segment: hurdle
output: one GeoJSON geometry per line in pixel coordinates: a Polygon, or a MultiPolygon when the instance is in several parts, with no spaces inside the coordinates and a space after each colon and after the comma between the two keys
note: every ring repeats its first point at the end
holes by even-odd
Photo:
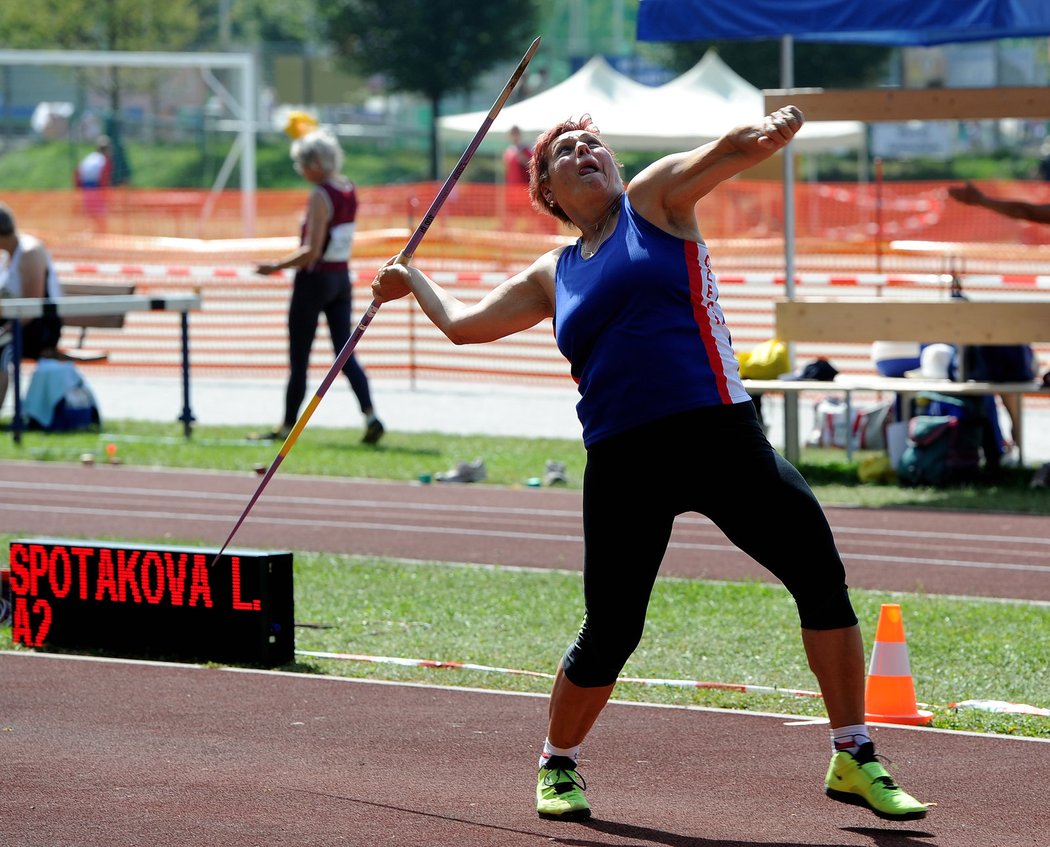
{"type": "Polygon", "coordinates": [[[140,311],[172,311],[180,313],[181,343],[182,392],[183,407],[178,419],[182,422],[186,439],[191,436],[194,419],[190,406],[190,374],[188,313],[201,307],[201,298],[199,293],[153,297],[142,295],[82,296],[56,298],[49,300],[14,298],[0,301],[0,320],[12,319],[14,415],[11,426],[13,439],[16,444],[21,442],[24,429],[21,388],[22,333],[21,320],[49,316],[60,317],[118,315],[140,311]]]}

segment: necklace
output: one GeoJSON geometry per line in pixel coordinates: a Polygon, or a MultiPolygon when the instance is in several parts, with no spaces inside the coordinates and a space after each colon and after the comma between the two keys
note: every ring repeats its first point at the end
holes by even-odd
{"type": "Polygon", "coordinates": [[[613,214],[618,208],[620,196],[618,196],[612,205],[603,222],[600,234],[596,240],[594,249],[587,253],[581,238],[580,254],[583,259],[588,259],[592,258],[600,247],[606,231],[607,226],[613,214]]]}

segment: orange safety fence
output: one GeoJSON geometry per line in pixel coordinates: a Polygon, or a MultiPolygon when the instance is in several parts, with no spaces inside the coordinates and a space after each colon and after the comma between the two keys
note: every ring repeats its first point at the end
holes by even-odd
{"type": "MultiPolygon", "coordinates": [[[[227,378],[284,377],[287,365],[286,312],[292,275],[261,277],[245,266],[107,264],[82,261],[57,263],[59,274],[68,281],[135,282],[137,293],[155,295],[199,291],[203,307],[190,315],[191,363],[194,375],[227,378]]],[[[500,381],[571,386],[568,365],[556,347],[550,320],[506,339],[482,345],[453,345],[424,317],[411,297],[384,304],[356,351],[370,373],[395,378],[500,381]]],[[[177,372],[181,354],[178,316],[163,312],[128,313],[123,330],[90,329],[85,346],[109,351],[108,363],[89,365],[110,373],[177,372]]],[[[746,271],[719,275],[720,302],[728,318],[737,349],[744,352],[774,335],[773,304],[785,295],[783,274],[746,271]]],[[[797,275],[797,296],[880,297],[903,299],[940,299],[948,295],[952,278],[945,274],[852,274],[808,272],[797,275]]],[[[968,278],[966,290],[973,298],[1011,300],[1050,299],[1050,274],[1025,276],[977,275],[968,278]]],[[[423,259],[418,265],[449,291],[466,302],[476,301],[506,278],[502,271],[448,271],[423,259]]],[[[828,357],[842,373],[873,373],[869,344],[797,344],[797,359],[803,363],[819,356],[828,357]]],[[[354,304],[357,318],[370,301],[370,284],[379,262],[358,262],[354,276],[354,304]]],[[[316,379],[326,374],[334,357],[322,320],[314,343],[311,372],[316,379]]],[[[1050,345],[1037,345],[1043,370],[1050,368],[1050,345]]],[[[67,347],[78,344],[78,330],[70,328],[62,341],[67,347]]]]}
{"type": "MultiPolygon", "coordinates": [[[[850,270],[936,270],[936,260],[951,257],[995,273],[994,263],[1050,262],[1050,226],[1019,221],[950,200],[945,182],[895,182],[887,183],[799,183],[795,192],[796,251],[799,265],[850,270]]],[[[278,244],[244,240],[296,238],[308,190],[259,190],[252,229],[246,233],[239,191],[115,189],[98,192],[3,192],[0,199],[12,207],[22,228],[46,238],[57,256],[117,257],[147,253],[156,261],[166,261],[196,251],[213,254],[216,249],[244,253],[246,259],[271,255],[278,244]]],[[[456,186],[428,233],[423,249],[430,257],[516,267],[553,245],[575,237],[575,231],[532,209],[523,188],[468,183],[456,186]]],[[[698,205],[698,216],[706,239],[722,260],[752,267],[783,267],[784,195],[778,182],[735,179],[724,183],[698,205]]],[[[430,182],[361,187],[355,255],[384,257],[395,254],[427,210],[440,185],[430,182]]],[[[980,183],[991,194],[1050,203],[1050,185],[1036,181],[980,183]]]]}
{"type": "MultiPolygon", "coordinates": [[[[0,199],[12,208],[21,229],[44,238],[56,256],[105,258],[147,254],[152,261],[191,260],[195,252],[208,262],[216,252],[241,254],[246,261],[265,258],[296,243],[308,196],[307,189],[257,191],[253,223],[246,224],[240,191],[155,190],[118,188],[100,191],[3,192],[0,199]]],[[[552,217],[534,213],[525,192],[499,186],[466,184],[455,188],[427,233],[426,247],[450,258],[486,262],[527,259],[566,238],[570,231],[552,217]]],[[[359,203],[355,255],[387,257],[398,253],[429,207],[441,184],[419,183],[358,188],[359,203]]]]}
{"type": "MultiPolygon", "coordinates": [[[[202,291],[203,309],[190,315],[192,374],[225,378],[280,377],[286,373],[286,312],[291,275],[264,277],[253,274],[253,264],[293,250],[308,194],[305,190],[259,191],[253,237],[244,237],[240,192],[113,190],[94,195],[77,192],[3,192],[0,200],[12,207],[21,229],[44,237],[58,261],[60,277],[69,280],[136,282],[140,294],[202,291]]],[[[1050,298],[1050,226],[1038,227],[950,201],[944,183],[799,184],[796,191],[797,296],[945,297],[953,274],[961,274],[965,291],[976,298],[1050,298]]],[[[462,184],[453,192],[417,253],[416,263],[465,300],[476,299],[547,249],[574,239],[572,230],[531,210],[524,194],[493,185],[462,184]]],[[[700,225],[712,249],[724,307],[739,351],[747,350],[773,335],[773,303],[784,296],[782,227],[785,201],[779,183],[736,179],[722,185],[699,204],[700,225]]],[[[357,350],[364,365],[376,376],[494,380],[571,385],[567,366],[554,345],[550,321],[507,340],[478,346],[453,346],[406,300],[385,304],[357,350]]],[[[402,248],[440,186],[436,183],[362,187],[353,255],[356,314],[370,302],[369,283],[379,265],[402,248]]],[[[88,365],[109,373],[176,373],[180,355],[178,317],[164,312],[129,313],[123,330],[90,329],[85,346],[109,351],[109,363],[88,365]]],[[[871,373],[867,345],[798,345],[799,362],[826,355],[844,373],[871,373]]],[[[984,184],[989,193],[1050,203],[1050,185],[1022,182],[984,184]]],[[[326,373],[334,357],[322,326],[319,330],[310,369],[316,378],[326,373]]],[[[1050,366],[1050,347],[1040,346],[1041,372],[1050,366]]],[[[74,347],[79,340],[71,329],[63,343],[74,347]]]]}

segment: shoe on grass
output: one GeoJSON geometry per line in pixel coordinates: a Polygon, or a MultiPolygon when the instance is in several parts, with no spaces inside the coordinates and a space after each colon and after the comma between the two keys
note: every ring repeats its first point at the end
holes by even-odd
{"type": "Polygon", "coordinates": [[[385,431],[383,424],[377,419],[373,419],[367,423],[362,439],[362,444],[373,445],[377,444],[382,437],[385,431]]]}
{"type": "Polygon", "coordinates": [[[249,440],[262,441],[285,441],[291,432],[292,426],[283,425],[272,430],[265,432],[255,432],[249,433],[247,437],[249,440]]]}
{"type": "Polygon", "coordinates": [[[538,771],[536,792],[537,812],[541,818],[569,821],[580,821],[588,819],[591,814],[590,806],[584,794],[586,782],[576,769],[578,765],[569,758],[561,756],[551,756],[538,771]]]}
{"type": "Polygon", "coordinates": [[[929,805],[920,802],[898,786],[880,762],[875,757],[873,744],[867,743],[860,747],[856,755],[842,751],[833,754],[825,780],[825,792],[828,797],[843,802],[867,808],[880,818],[899,821],[916,820],[925,817],[929,805]]]}
{"type": "Polygon", "coordinates": [[[437,482],[446,483],[471,483],[485,480],[488,476],[483,459],[479,458],[472,462],[459,462],[456,467],[445,472],[439,472],[434,477],[437,482]]]}
{"type": "Polygon", "coordinates": [[[547,460],[545,464],[545,482],[546,486],[566,485],[568,480],[567,477],[565,464],[561,462],[553,460],[547,460]]]}

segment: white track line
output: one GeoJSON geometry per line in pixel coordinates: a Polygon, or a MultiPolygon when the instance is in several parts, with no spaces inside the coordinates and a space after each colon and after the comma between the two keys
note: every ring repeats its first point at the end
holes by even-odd
{"type": "MultiPolygon", "coordinates": [[[[59,661],[107,663],[167,668],[181,670],[216,672],[282,677],[307,681],[353,685],[364,685],[406,688],[506,697],[536,698],[548,699],[548,694],[508,691],[461,686],[437,685],[425,683],[364,679],[298,672],[226,666],[217,668],[195,664],[168,663],[145,660],[123,659],[39,652],[0,650],[1,656],[16,656],[27,659],[54,659],[59,661]]],[[[609,702],[622,706],[646,709],[674,710],[778,719],[796,725],[799,715],[688,705],[645,703],[614,699],[609,702]]],[[[895,730],[942,734],[986,740],[1027,743],[1050,743],[1050,739],[1044,738],[900,725],[877,724],[895,730]]],[[[809,725],[810,721],[807,717],[803,725],[809,725]]]]}
{"type": "MultiPolygon", "coordinates": [[[[332,498],[279,494],[266,496],[267,503],[316,507],[375,509],[445,513],[496,515],[517,515],[553,518],[579,518],[579,509],[565,510],[535,507],[495,506],[475,504],[455,504],[350,498],[332,498]]],[[[0,489],[33,492],[40,490],[81,494],[113,494],[121,496],[196,499],[206,498],[242,503],[247,494],[224,492],[205,492],[171,489],[18,481],[0,481],[0,489]]],[[[1050,537],[1028,537],[1009,534],[986,534],[855,527],[834,525],[835,535],[871,536],[875,538],[896,537],[911,539],[918,538],[941,541],[956,541],[998,544],[1006,543],[1050,547],[1050,537]]],[[[714,528],[710,521],[700,516],[685,515],[678,518],[677,524],[714,528]]]]}

